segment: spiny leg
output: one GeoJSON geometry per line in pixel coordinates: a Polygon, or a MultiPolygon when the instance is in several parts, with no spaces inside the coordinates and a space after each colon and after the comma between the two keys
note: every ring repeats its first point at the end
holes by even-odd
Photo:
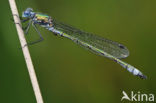
{"type": "Polygon", "coordinates": [[[34,23],[32,23],[33,26],[38,34],[39,34],[40,38],[40,39],[36,41],[36,43],[39,42],[43,41],[43,38],[41,34],[34,23]]]}
{"type": "MultiPolygon", "coordinates": [[[[13,16],[17,16],[23,24],[25,22],[31,19],[28,18],[24,19],[23,18],[18,16],[17,14],[13,14],[13,16]]],[[[16,24],[18,24],[23,30],[27,30],[26,29],[28,25],[25,27],[21,27],[23,26],[19,23],[14,22],[13,18],[11,18],[11,22],[12,21],[16,24]]]]}
{"type": "Polygon", "coordinates": [[[28,18],[24,19],[20,17],[16,14],[12,15],[15,16],[17,16],[21,21],[23,23],[29,20],[29,22],[26,27],[22,27],[20,23],[16,23],[14,24],[19,24],[19,25],[23,30],[27,30],[25,32],[26,35],[28,33],[30,26],[31,22],[32,24],[33,26],[38,34],[39,34],[40,38],[39,40],[29,43],[24,45],[24,47],[28,45],[32,45],[40,42],[44,40],[41,34],[37,28],[34,22],[32,23],[32,19],[31,21],[30,18],[28,18]]]}
{"type": "Polygon", "coordinates": [[[32,24],[32,20],[30,20],[26,27],[23,28],[24,31],[25,29],[25,34],[29,34],[28,33],[30,26],[31,22],[32,24]]]}
{"type": "Polygon", "coordinates": [[[30,45],[32,45],[40,42],[44,40],[41,34],[34,23],[34,21],[32,24],[36,31],[40,37],[40,39],[36,41],[26,44],[25,46],[30,45]]]}

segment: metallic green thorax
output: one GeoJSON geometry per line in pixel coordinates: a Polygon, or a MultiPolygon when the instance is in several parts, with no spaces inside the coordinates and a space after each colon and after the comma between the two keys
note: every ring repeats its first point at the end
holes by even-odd
{"type": "Polygon", "coordinates": [[[37,14],[34,16],[39,17],[49,18],[49,16],[44,14],[36,13],[37,14]]]}
{"type": "Polygon", "coordinates": [[[42,14],[36,13],[34,18],[35,20],[34,21],[44,27],[51,27],[52,25],[52,20],[50,16],[42,14]]]}

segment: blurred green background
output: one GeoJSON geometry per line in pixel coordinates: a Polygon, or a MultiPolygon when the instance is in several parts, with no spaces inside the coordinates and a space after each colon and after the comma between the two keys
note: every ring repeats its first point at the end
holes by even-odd
{"type": "MultiPolygon", "coordinates": [[[[40,87],[45,103],[120,103],[123,89],[126,93],[130,94],[131,91],[145,93],[150,94],[148,93],[156,94],[156,53],[156,1],[154,0],[82,0],[16,0],[16,1],[20,15],[28,7],[32,7],[36,11],[45,13],[62,22],[69,24],[86,31],[91,32],[104,37],[121,43],[127,46],[130,51],[130,56],[124,60],[141,70],[145,74],[148,76],[148,80],[142,80],[132,75],[116,63],[106,58],[94,54],[82,48],[71,41],[65,38],[55,36],[50,32],[40,27],[39,28],[45,39],[43,42],[30,46],[29,47],[33,62],[40,86],[40,87]]],[[[0,11],[1,13],[0,18],[1,22],[0,27],[0,103],[34,103],[36,102],[27,69],[21,49],[19,49],[20,45],[16,30],[15,25],[10,19],[12,16],[8,1],[6,0],[1,0],[0,7],[1,7],[0,11]]],[[[29,35],[26,36],[28,42],[38,39],[37,33],[31,28],[29,35]]],[[[125,100],[124,103],[129,102],[125,100]]]]}

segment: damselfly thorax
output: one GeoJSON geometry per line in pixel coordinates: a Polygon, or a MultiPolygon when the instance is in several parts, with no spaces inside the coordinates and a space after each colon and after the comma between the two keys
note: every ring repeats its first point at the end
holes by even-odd
{"type": "Polygon", "coordinates": [[[38,24],[43,27],[51,27],[52,25],[52,18],[50,16],[42,14],[36,13],[33,19],[32,19],[35,24],[38,24]]]}

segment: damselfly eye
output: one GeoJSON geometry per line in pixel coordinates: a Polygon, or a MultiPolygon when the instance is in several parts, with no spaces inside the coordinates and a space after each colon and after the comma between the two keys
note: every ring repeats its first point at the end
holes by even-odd
{"type": "Polygon", "coordinates": [[[23,17],[29,17],[30,16],[30,12],[26,11],[23,13],[23,17]]]}
{"type": "Polygon", "coordinates": [[[29,11],[25,11],[24,13],[25,15],[29,15],[30,12],[29,11]]]}

